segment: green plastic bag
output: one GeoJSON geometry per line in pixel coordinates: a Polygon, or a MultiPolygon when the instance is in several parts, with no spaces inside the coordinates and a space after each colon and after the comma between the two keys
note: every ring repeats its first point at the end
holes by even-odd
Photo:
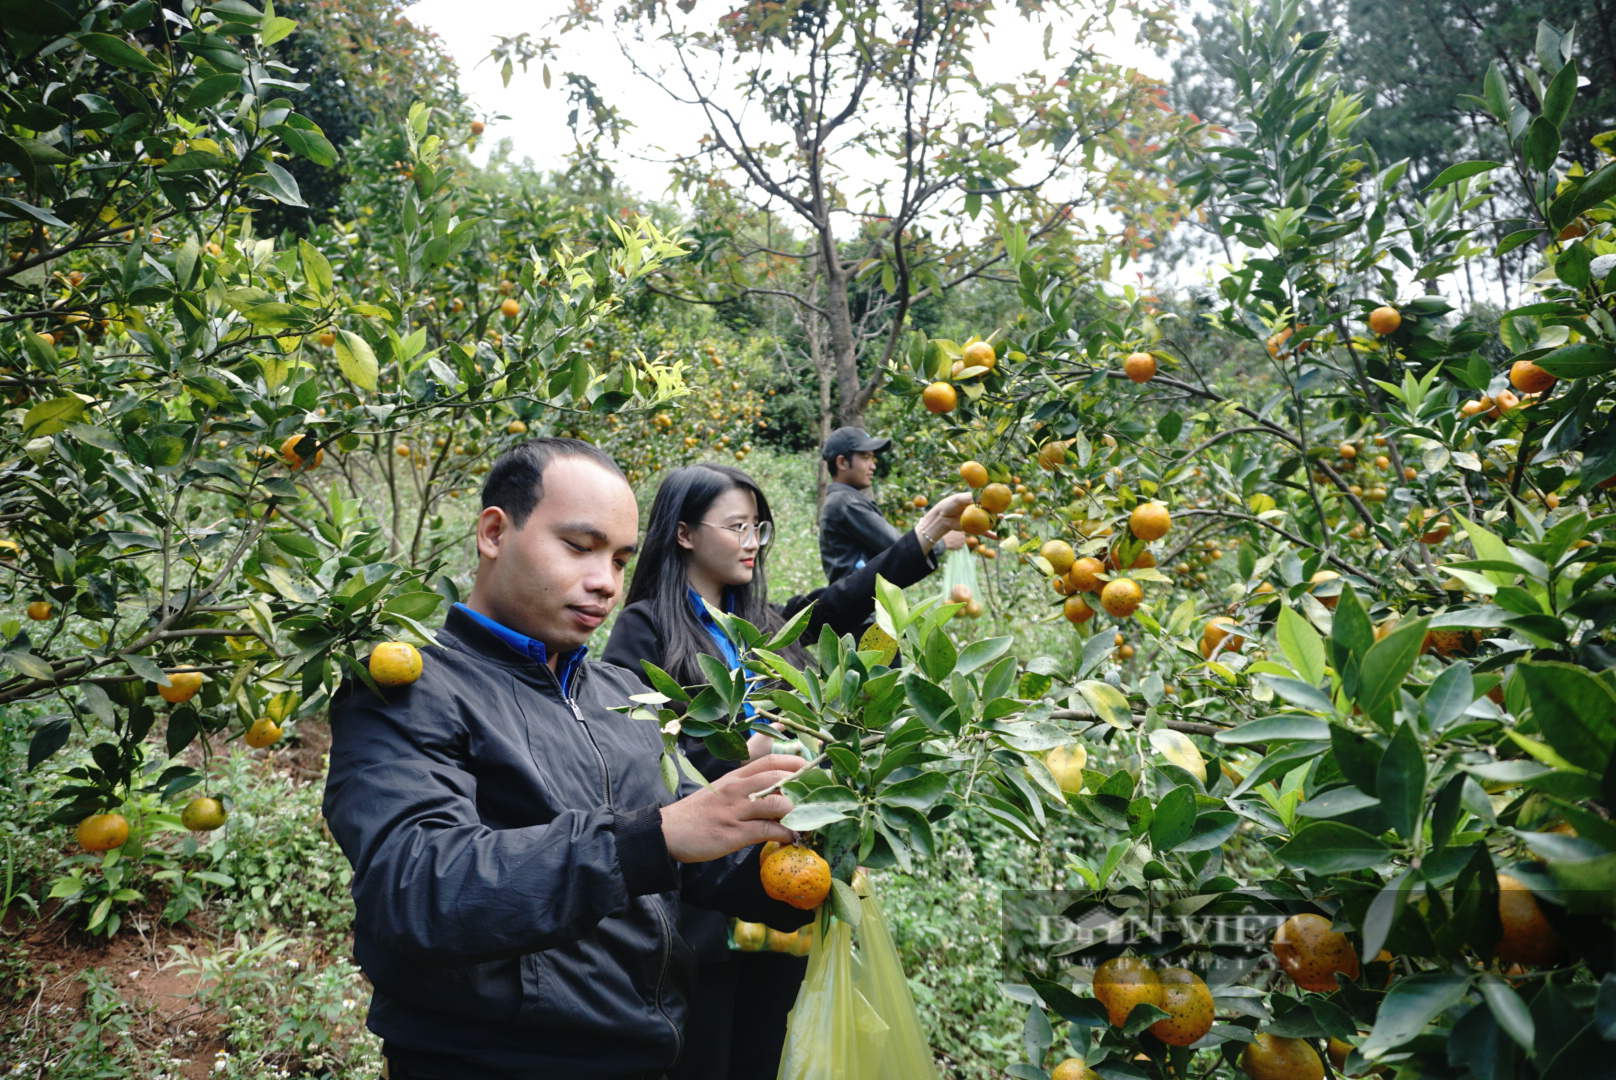
{"type": "Polygon", "coordinates": [[[911,994],[879,904],[860,875],[854,883],[861,897],[857,955],[853,945],[853,928],[823,909],[804,981],[791,1013],[777,1080],[937,1080],[931,1053],[921,1029],[911,994]]]}

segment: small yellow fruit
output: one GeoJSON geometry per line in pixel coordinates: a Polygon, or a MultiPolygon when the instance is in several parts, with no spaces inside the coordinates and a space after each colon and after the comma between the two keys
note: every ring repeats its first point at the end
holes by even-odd
{"type": "Polygon", "coordinates": [[[972,505],[965,508],[960,517],[960,526],[962,531],[972,536],[980,536],[989,533],[992,527],[992,520],[989,514],[979,506],[972,505]]]}
{"type": "Polygon", "coordinates": [[[167,673],[170,682],[169,686],[158,685],[158,693],[166,702],[177,704],[190,700],[200,689],[203,682],[202,672],[190,671],[167,673]]]}
{"type": "MultiPolygon", "coordinates": [[[[1320,570],[1311,576],[1310,582],[1314,587],[1326,582],[1339,579],[1341,574],[1327,570],[1320,570]]],[[[1328,609],[1334,609],[1339,599],[1339,595],[1317,597],[1320,603],[1328,609]]]]}
{"type": "Polygon", "coordinates": [[[501,302],[500,309],[502,315],[508,319],[514,319],[520,314],[520,304],[515,298],[508,298],[501,302]]]}
{"type": "Polygon", "coordinates": [[[528,427],[525,422],[519,419],[511,421],[506,427],[506,431],[510,434],[515,435],[526,434],[528,427]]]}
{"type": "Polygon", "coordinates": [[[1142,590],[1137,583],[1127,578],[1117,578],[1107,583],[1101,593],[1101,603],[1106,612],[1116,618],[1126,618],[1132,616],[1142,603],[1143,597],[1142,590]]]}
{"type": "Polygon", "coordinates": [[[996,365],[996,354],[992,345],[985,341],[978,341],[966,345],[962,351],[962,359],[966,367],[979,366],[991,369],[996,365]]]}
{"type": "Polygon", "coordinates": [[[1095,611],[1082,596],[1074,595],[1069,597],[1064,601],[1062,612],[1064,617],[1074,625],[1080,625],[1093,618],[1095,611]]]}
{"type": "Polygon", "coordinates": [[[1188,1046],[1198,1041],[1208,1033],[1213,1025],[1215,1012],[1212,994],[1204,981],[1194,973],[1184,968],[1167,968],[1158,975],[1164,992],[1161,1008],[1169,1013],[1169,1017],[1152,1024],[1149,1031],[1164,1043],[1176,1046],[1188,1046]]]}
{"type": "Polygon", "coordinates": [[[1091,556],[1086,556],[1076,560],[1067,573],[1066,580],[1070,591],[1074,593],[1084,593],[1096,591],[1102,585],[1097,575],[1104,573],[1105,567],[1101,561],[1091,556]]]}
{"type": "Polygon", "coordinates": [[[959,474],[962,480],[971,488],[980,488],[986,485],[988,481],[988,474],[986,468],[979,462],[973,460],[963,463],[959,468],[959,474]]]}
{"type": "Polygon", "coordinates": [[[120,847],[127,841],[130,831],[129,822],[119,813],[103,813],[88,816],[81,821],[77,827],[76,839],[81,848],[88,852],[98,852],[120,847]]]}
{"type": "Polygon", "coordinates": [[[1509,376],[1510,384],[1518,391],[1531,394],[1542,393],[1553,387],[1557,381],[1557,377],[1530,360],[1519,360],[1512,365],[1509,376]]]}
{"type": "Polygon", "coordinates": [[[403,642],[388,642],[377,646],[370,655],[368,662],[368,670],[374,681],[381,686],[407,685],[419,679],[423,670],[422,656],[413,645],[403,642]]]}
{"type": "Polygon", "coordinates": [[[1076,554],[1071,545],[1062,540],[1050,540],[1044,544],[1040,550],[1042,557],[1050,563],[1052,569],[1056,575],[1065,575],[1076,562],[1076,554]]]}
{"type": "Polygon", "coordinates": [[[922,393],[922,400],[926,409],[935,414],[946,414],[952,412],[958,403],[957,392],[951,384],[939,381],[928,385],[922,393]]]}
{"type": "Polygon", "coordinates": [[[1106,1007],[1111,1024],[1118,1028],[1123,1027],[1130,1012],[1139,1004],[1148,1004],[1161,1007],[1163,999],[1163,988],[1159,978],[1143,959],[1127,956],[1120,956],[1102,963],[1094,970],[1093,995],[1106,1007]]]}
{"type": "Polygon", "coordinates": [[[1208,621],[1200,640],[1200,652],[1204,659],[1210,659],[1221,645],[1224,652],[1238,652],[1244,643],[1244,637],[1232,631],[1237,624],[1235,619],[1227,616],[1217,616],[1208,621]]]}
{"type": "Polygon", "coordinates": [[[283,442],[280,448],[280,455],[283,461],[294,471],[316,468],[323,462],[323,448],[317,448],[311,461],[306,462],[297,450],[298,443],[307,436],[312,442],[314,437],[301,434],[294,434],[287,437],[283,442]]]}
{"type": "Polygon", "coordinates": [[[1130,516],[1129,526],[1131,531],[1136,538],[1150,542],[1165,536],[1171,529],[1171,516],[1164,505],[1152,502],[1141,504],[1135,507],[1130,516]]]}
{"type": "Polygon", "coordinates": [[[1254,1042],[1246,1045],[1240,1058],[1240,1068],[1253,1080],[1323,1080],[1324,1073],[1322,1062],[1313,1046],[1307,1040],[1274,1036],[1267,1033],[1258,1033],[1254,1042]]]}
{"type": "Polygon", "coordinates": [[[1071,794],[1079,794],[1084,786],[1083,770],[1086,766],[1087,756],[1086,749],[1079,743],[1074,742],[1051,750],[1045,756],[1045,763],[1062,791],[1071,794]]]}
{"type": "Polygon", "coordinates": [[[1050,1080],[1100,1080],[1099,1075],[1089,1068],[1083,1058],[1066,1058],[1058,1064],[1050,1074],[1050,1080]]]}
{"type": "Polygon", "coordinates": [[[261,717],[254,722],[244,736],[244,741],[252,748],[263,748],[274,744],[282,737],[283,729],[268,717],[261,717]]]}
{"type": "Polygon", "coordinates": [[[1128,378],[1136,384],[1140,384],[1150,381],[1157,372],[1157,362],[1152,354],[1145,352],[1133,352],[1126,357],[1124,364],[1124,371],[1128,378]]]}
{"type": "Polygon", "coordinates": [[[753,923],[738,921],[734,927],[733,936],[736,947],[741,951],[754,952],[761,951],[765,946],[770,929],[761,923],[753,923]]]}
{"type": "Polygon", "coordinates": [[[45,601],[34,601],[27,604],[26,611],[27,617],[34,621],[44,621],[50,618],[53,611],[52,605],[45,601]]]}
{"type": "Polygon", "coordinates": [[[997,514],[1004,512],[1010,505],[1013,493],[1008,486],[998,483],[991,483],[982,489],[979,500],[982,508],[990,513],[997,514]]]}
{"type": "Polygon", "coordinates": [[[1332,930],[1330,920],[1317,914],[1303,913],[1288,918],[1277,930],[1272,941],[1272,950],[1282,969],[1300,988],[1321,993],[1333,992],[1338,988],[1335,975],[1338,971],[1354,981],[1358,978],[1360,967],[1357,952],[1342,932],[1332,930]]]}
{"type": "Polygon", "coordinates": [[[1368,319],[1369,327],[1375,334],[1383,336],[1394,333],[1402,324],[1402,316],[1396,308],[1389,306],[1382,306],[1372,311],[1368,319]]]}
{"type": "Polygon", "coordinates": [[[222,826],[226,821],[227,813],[221,801],[211,797],[200,797],[190,801],[183,809],[181,815],[181,823],[188,830],[195,832],[212,831],[222,826]]]}

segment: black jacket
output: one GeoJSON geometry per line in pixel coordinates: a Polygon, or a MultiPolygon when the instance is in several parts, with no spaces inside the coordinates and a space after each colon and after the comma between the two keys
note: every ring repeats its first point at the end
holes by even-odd
{"type": "MultiPolygon", "coordinates": [[[[661,737],[653,724],[611,710],[644,688],[618,666],[578,663],[564,692],[555,673],[519,654],[463,612],[452,609],[417,683],[388,690],[386,702],[350,681],[333,700],[330,765],[323,809],[330,828],[354,868],[355,956],[375,988],[367,1023],[401,1064],[449,1080],[489,1077],[659,1078],[679,1053],[695,958],[675,928],[680,898],[784,929],[800,926],[811,917],[762,893],[756,846],[715,862],[679,865],[670,858],[661,833],[660,806],[675,800],[660,778],[661,737]]],[[[697,789],[686,780],[679,797],[697,789]]]]}
{"type": "MultiPolygon", "coordinates": [[[[937,566],[932,554],[922,549],[913,531],[902,534],[892,546],[871,558],[862,568],[826,587],[772,606],[787,621],[809,603],[817,604],[801,640],[815,643],[824,624],[838,634],[857,633],[874,613],[876,575],[904,588],[926,577],[937,566]]],[[[625,668],[650,685],[640,661],[647,660],[659,667],[664,667],[664,639],[648,602],[641,601],[624,608],[614,624],[602,660],[625,668]]],[[[729,961],[726,920],[709,910],[694,909],[687,903],[681,917],[681,931],[702,964],[729,961]]],[[[743,764],[716,757],[697,739],[681,735],[680,748],[701,774],[711,781],[743,764]]]]}
{"type": "MultiPolygon", "coordinates": [[[[828,582],[835,583],[858,569],[861,562],[867,563],[894,545],[903,534],[882,516],[869,492],[840,482],[830,482],[822,509],[819,539],[823,569],[828,582]]],[[[931,552],[934,559],[946,549],[940,540],[931,552]]]]}

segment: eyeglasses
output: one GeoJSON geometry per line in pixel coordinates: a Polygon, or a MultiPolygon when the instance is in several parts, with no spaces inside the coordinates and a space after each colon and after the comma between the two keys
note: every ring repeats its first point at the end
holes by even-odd
{"type": "Polygon", "coordinates": [[[748,522],[732,525],[720,525],[702,520],[699,524],[730,532],[738,537],[743,547],[755,537],[757,546],[766,547],[772,540],[772,522],[766,521],[756,524],[748,522]]]}

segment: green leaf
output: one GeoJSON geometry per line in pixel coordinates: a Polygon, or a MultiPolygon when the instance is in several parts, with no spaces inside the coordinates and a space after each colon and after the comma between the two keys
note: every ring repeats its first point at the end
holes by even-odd
{"type": "Polygon", "coordinates": [[[373,351],[365,339],[350,331],[338,329],[335,350],[339,367],[343,375],[362,389],[372,391],[377,390],[379,366],[373,351]]]}
{"type": "Polygon", "coordinates": [[[879,607],[886,612],[892,623],[891,633],[895,636],[901,635],[910,620],[908,605],[902,590],[878,574],[876,580],[876,597],[879,607]]]}
{"type": "Polygon", "coordinates": [[[960,654],[954,669],[959,674],[968,674],[1004,655],[1012,646],[1015,640],[1012,635],[969,643],[960,654]]]}
{"type": "Polygon", "coordinates": [[[1517,665],[1516,673],[1524,682],[1533,717],[1549,744],[1567,760],[1600,769],[1609,761],[1616,743],[1616,695],[1607,683],[1583,668],[1568,663],[1524,661],[1517,665]]]}
{"type": "Polygon", "coordinates": [[[1410,722],[1397,727],[1384,753],[1377,772],[1377,789],[1382,808],[1397,833],[1405,839],[1412,840],[1418,833],[1423,814],[1426,768],[1421,747],[1410,722]]]}
{"type": "Polygon", "coordinates": [[[1547,231],[1541,228],[1530,228],[1511,232],[1498,242],[1494,253],[1495,257],[1501,256],[1535,239],[1547,231]]]}
{"type": "Polygon", "coordinates": [[[1522,148],[1527,166],[1537,172],[1548,172],[1556,157],[1561,143],[1561,138],[1558,127],[1542,116],[1538,116],[1531,121],[1523,140],[1522,148]]]}
{"type": "Polygon", "coordinates": [[[1418,1036],[1437,1016],[1463,999],[1472,982],[1469,976],[1445,973],[1425,973],[1406,977],[1394,983],[1381,1004],[1374,1027],[1360,1051],[1365,1058],[1375,1060],[1418,1036]]]}
{"type": "Polygon", "coordinates": [[[88,410],[87,403],[75,395],[48,400],[29,409],[23,418],[23,437],[27,439],[51,435],[82,418],[88,410]]]}
{"type": "Polygon", "coordinates": [[[1079,683],[1075,689],[1100,720],[1115,727],[1125,729],[1132,727],[1133,718],[1127,698],[1116,688],[1107,683],[1097,680],[1086,680],[1079,683]]]}
{"type": "Polygon", "coordinates": [[[1557,128],[1563,125],[1569,114],[1575,97],[1578,81],[1576,65],[1573,61],[1568,63],[1557,72],[1545,91],[1542,106],[1542,117],[1557,128]]]}
{"type": "Polygon", "coordinates": [[[1190,837],[1194,829],[1197,815],[1196,799],[1194,789],[1186,783],[1172,789],[1156,804],[1149,830],[1149,834],[1152,845],[1159,852],[1171,851],[1190,837]]]}
{"type": "Polygon", "coordinates": [[[1479,986],[1487,1005],[1499,1027],[1520,1045],[1530,1057],[1534,1053],[1535,1033],[1535,1022],[1529,1010],[1514,989],[1507,983],[1492,974],[1482,974],[1479,986]]]}
{"type": "Polygon", "coordinates": [[[1494,60],[1490,63],[1484,79],[1483,92],[1484,100],[1489,111],[1499,123],[1504,124],[1508,122],[1510,115],[1510,97],[1505,79],[1498,61],[1494,60]]]}
{"type": "Polygon", "coordinates": [[[934,732],[957,731],[960,725],[956,704],[944,689],[917,674],[909,674],[904,681],[906,696],[926,728],[934,732]]]}
{"type": "Polygon", "coordinates": [[[1228,745],[1244,745],[1285,741],[1330,741],[1331,729],[1327,722],[1319,718],[1288,715],[1279,715],[1246,722],[1232,729],[1218,732],[1213,740],[1228,745]]]}
{"type": "Polygon", "coordinates": [[[923,812],[929,809],[949,788],[949,777],[944,773],[931,771],[888,785],[877,793],[877,801],[886,805],[906,806],[923,812]]]}
{"type": "Polygon", "coordinates": [[[667,672],[646,660],[641,659],[640,663],[654,689],[665,695],[672,700],[683,702],[690,702],[690,695],[667,672]]]}
{"type": "Polygon", "coordinates": [[[1309,824],[1300,829],[1276,851],[1276,856],[1287,866],[1320,874],[1342,873],[1370,868],[1386,860],[1390,849],[1379,839],[1353,827],[1326,819],[1309,824]]]}
{"type": "Polygon", "coordinates": [[[1470,161],[1450,166],[1437,176],[1425,190],[1429,192],[1451,185],[1469,177],[1491,171],[1503,167],[1501,163],[1488,161],[1470,161]]]}
{"type": "Polygon", "coordinates": [[[1560,347],[1533,362],[1551,374],[1564,378],[1578,378],[1602,375],[1616,369],[1616,352],[1609,347],[1588,341],[1584,341],[1560,347]]]}
{"type": "Polygon", "coordinates": [[[1360,667],[1358,703],[1367,715],[1383,724],[1389,721],[1392,708],[1398,700],[1402,684],[1418,660],[1428,627],[1428,621],[1424,618],[1405,622],[1384,639],[1372,646],[1364,656],[1360,667]]]}
{"type": "Polygon", "coordinates": [[[790,829],[805,832],[812,831],[848,818],[848,814],[835,806],[825,805],[798,805],[781,820],[781,824],[790,829]]]}
{"type": "Polygon", "coordinates": [[[164,70],[152,61],[145,52],[127,41],[109,34],[96,32],[86,32],[74,35],[80,45],[92,55],[113,66],[153,74],[161,74],[164,70]]]}
{"type": "Polygon", "coordinates": [[[1439,730],[1458,719],[1475,699],[1474,683],[1471,666],[1461,660],[1449,666],[1432,683],[1423,698],[1423,706],[1433,730],[1439,730]]]}
{"type": "Polygon", "coordinates": [[[260,31],[260,41],[265,46],[270,46],[280,41],[292,33],[298,25],[296,21],[289,18],[276,16],[264,19],[260,31]]]}
{"type": "Polygon", "coordinates": [[[305,277],[308,283],[320,297],[326,297],[331,294],[333,286],[333,272],[329,262],[320,250],[306,240],[299,239],[299,247],[300,259],[305,277]]]}
{"type": "Polygon", "coordinates": [[[1324,679],[1326,658],[1323,640],[1314,627],[1302,616],[1287,605],[1280,609],[1276,630],[1276,635],[1281,648],[1291,666],[1304,682],[1316,687],[1324,679]]]}
{"type": "Polygon", "coordinates": [[[856,893],[850,885],[839,878],[833,877],[831,899],[833,912],[836,917],[855,929],[860,925],[862,906],[856,893]]]}

